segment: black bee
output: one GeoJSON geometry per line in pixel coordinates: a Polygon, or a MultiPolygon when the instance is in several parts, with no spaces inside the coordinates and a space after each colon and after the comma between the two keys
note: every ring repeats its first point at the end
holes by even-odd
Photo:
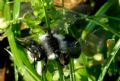
{"type": "Polygon", "coordinates": [[[65,57],[70,56],[72,58],[78,58],[80,54],[81,50],[81,47],[79,42],[76,42],[76,39],[73,37],[69,35],[65,35],[54,33],[55,34],[49,33],[47,33],[39,37],[40,43],[39,45],[36,41],[35,41],[29,38],[24,40],[24,42],[28,42],[27,43],[29,42],[29,45],[28,43],[26,48],[32,53],[31,58],[32,56],[35,60],[36,61],[42,60],[43,57],[47,57],[49,59],[53,59],[58,58],[62,56],[67,56],[65,57]]]}
{"type": "Polygon", "coordinates": [[[46,53],[42,46],[34,41],[35,40],[31,40],[31,42],[28,48],[27,46],[27,48],[31,53],[31,57],[34,58],[34,61],[39,61],[45,59],[46,62],[47,55],[46,57],[46,53]]]}
{"type": "Polygon", "coordinates": [[[54,59],[59,60],[59,61],[61,65],[65,65],[68,64],[69,55],[67,50],[66,41],[64,41],[64,37],[62,35],[58,34],[56,34],[46,33],[46,34],[39,37],[39,38],[47,53],[48,59],[54,59]]]}
{"type": "Polygon", "coordinates": [[[81,52],[80,44],[76,42],[75,38],[69,35],[65,35],[54,33],[45,33],[45,34],[39,37],[39,42],[41,43],[38,43],[31,38],[26,39],[25,42],[29,43],[28,42],[30,43],[26,45],[27,50],[30,52],[30,56],[33,60],[34,59],[35,62],[38,61],[44,60],[45,62],[45,64],[43,68],[44,70],[46,67],[47,61],[50,60],[55,60],[59,62],[62,66],[67,65],[69,62],[70,58],[78,58],[81,52]]]}
{"type": "Polygon", "coordinates": [[[31,38],[16,38],[16,40],[17,44],[22,46],[27,50],[27,54],[29,50],[30,54],[31,55],[27,55],[30,56],[30,60],[39,61],[44,59],[44,57],[46,61],[46,56],[47,58],[45,50],[43,48],[43,46],[42,46],[34,40],[31,38]]]}
{"type": "Polygon", "coordinates": [[[49,33],[47,33],[39,37],[40,41],[42,45],[45,49],[47,53],[48,59],[56,59],[58,58],[61,65],[67,65],[69,62],[70,57],[73,58],[78,58],[81,52],[80,43],[78,42],[76,42],[75,38],[69,35],[65,35],[65,36],[61,34],[53,33],[55,34],[49,33]]]}

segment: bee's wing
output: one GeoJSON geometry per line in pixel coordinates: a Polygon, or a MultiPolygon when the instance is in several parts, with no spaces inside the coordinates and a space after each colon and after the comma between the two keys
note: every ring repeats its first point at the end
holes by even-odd
{"type": "MultiPolygon", "coordinates": [[[[100,35],[97,34],[97,33],[91,33],[88,35],[85,40],[80,40],[81,43],[81,48],[83,53],[84,52],[86,55],[91,56],[97,53],[100,51],[99,49],[103,46],[105,38],[104,38],[104,35],[101,34],[104,34],[104,33],[100,33],[100,35]],[[100,36],[101,35],[101,36],[100,36]]],[[[95,31],[98,32],[98,31],[95,31]]]]}

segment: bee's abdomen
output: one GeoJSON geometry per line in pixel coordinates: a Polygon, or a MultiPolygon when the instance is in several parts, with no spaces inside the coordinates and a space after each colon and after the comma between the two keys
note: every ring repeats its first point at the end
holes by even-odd
{"type": "Polygon", "coordinates": [[[59,44],[58,39],[54,38],[56,37],[51,36],[47,36],[48,46],[49,44],[53,52],[59,54],[60,53],[59,50],[59,44]]]}

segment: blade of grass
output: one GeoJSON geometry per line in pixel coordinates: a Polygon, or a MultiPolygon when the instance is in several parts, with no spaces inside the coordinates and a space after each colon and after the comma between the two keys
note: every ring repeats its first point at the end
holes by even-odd
{"type": "Polygon", "coordinates": [[[106,18],[118,21],[120,21],[120,18],[111,16],[89,16],[87,17],[88,19],[95,18],[100,18],[98,19],[102,18],[106,18]]]}
{"type": "Polygon", "coordinates": [[[19,17],[20,7],[20,0],[14,0],[14,4],[13,11],[13,19],[17,19],[19,17]]]}
{"type": "Polygon", "coordinates": [[[74,69],[74,63],[72,57],[70,60],[70,81],[77,81],[75,80],[74,69]]]}
{"type": "Polygon", "coordinates": [[[60,81],[65,81],[64,78],[63,70],[61,65],[58,61],[57,64],[58,68],[60,79],[60,81]]]}
{"type": "MultiPolygon", "coordinates": [[[[103,16],[106,12],[116,0],[111,0],[113,1],[108,1],[96,12],[95,16],[103,16]]],[[[94,24],[91,20],[87,25],[85,29],[82,33],[81,38],[82,39],[84,40],[88,33],[92,31],[95,27],[95,22],[94,24]]],[[[99,21],[99,19],[96,19],[96,21],[99,21]]]]}
{"type": "Polygon", "coordinates": [[[63,15],[67,14],[65,13],[64,4],[64,0],[61,0],[62,4],[62,9],[63,15]]]}
{"type": "MultiPolygon", "coordinates": [[[[41,78],[41,76],[36,76],[29,68],[25,66],[25,68],[28,72],[28,73],[34,77],[34,81],[42,81],[41,78]]],[[[28,76],[28,78],[29,78],[29,77],[28,76]]]]}
{"type": "Polygon", "coordinates": [[[0,0],[0,17],[3,17],[3,13],[5,2],[2,0],[0,0]]]}
{"type": "Polygon", "coordinates": [[[30,76],[31,76],[32,79],[35,79],[35,81],[40,81],[41,79],[40,78],[32,67],[30,63],[27,59],[27,58],[21,48],[18,48],[17,44],[16,46],[14,35],[12,31],[11,27],[10,27],[7,32],[9,44],[12,52],[15,66],[17,66],[17,70],[22,74],[23,74],[23,78],[25,75],[26,77],[26,74],[30,76]],[[26,72],[28,73],[24,73],[24,75],[22,72],[25,71],[25,67],[27,67],[26,71],[27,70],[26,72]]]}
{"type": "Polygon", "coordinates": [[[14,35],[11,28],[12,27],[11,24],[9,30],[8,28],[6,35],[7,33],[8,40],[11,50],[11,51],[13,55],[13,57],[17,57],[13,59],[16,61],[14,61],[16,65],[18,62],[18,65],[22,65],[22,62],[17,59],[21,59],[19,58],[21,57],[17,56],[18,50],[17,52],[17,47],[15,42],[14,35]],[[12,49],[13,48],[15,49],[12,49]]]}
{"type": "Polygon", "coordinates": [[[8,2],[6,2],[4,6],[4,17],[6,20],[10,20],[11,19],[10,8],[10,3],[8,2]]]}
{"type": "Polygon", "coordinates": [[[50,24],[49,19],[47,14],[45,4],[47,3],[43,0],[41,0],[44,11],[43,11],[45,15],[45,18],[48,29],[49,32],[51,32],[50,24]]]}
{"type": "MultiPolygon", "coordinates": [[[[6,0],[5,6],[4,9],[4,16],[7,21],[10,21],[11,19],[10,6],[10,2],[9,4],[8,0],[6,0]]],[[[15,46],[17,45],[13,46],[14,45],[14,41],[12,40],[13,36],[13,33],[10,31],[9,30],[11,30],[10,28],[8,31],[7,34],[6,32],[4,32],[8,35],[8,41],[11,49],[12,48],[17,48],[15,46]]],[[[16,70],[16,64],[17,62],[19,66],[20,65],[23,63],[19,62],[18,57],[16,58],[12,58],[14,59],[13,64],[14,62],[14,67],[15,77],[15,81],[18,81],[18,74],[16,70]]],[[[16,52],[17,53],[16,49],[13,49],[12,52],[12,53],[16,52]]],[[[11,28],[11,24],[10,27],[11,28]]]]}
{"type": "Polygon", "coordinates": [[[97,21],[92,19],[87,19],[89,20],[98,25],[99,25],[105,29],[106,29],[111,32],[115,35],[119,37],[120,37],[120,33],[117,32],[119,31],[117,31],[112,28],[101,23],[97,21]]]}
{"type": "Polygon", "coordinates": [[[42,81],[47,81],[46,77],[46,73],[43,73],[42,76],[42,81]]]}
{"type": "Polygon", "coordinates": [[[120,81],[120,75],[117,80],[118,81],[120,81]]]}
{"type": "Polygon", "coordinates": [[[106,61],[106,63],[104,63],[102,72],[101,73],[99,76],[98,81],[103,81],[105,75],[111,63],[117,54],[118,50],[119,52],[120,46],[120,39],[119,39],[114,47],[112,52],[111,52],[109,57],[106,61]]]}
{"type": "MultiPolygon", "coordinates": [[[[10,26],[8,30],[7,31],[7,35],[8,39],[12,54],[13,54],[14,64],[15,70],[17,65],[17,68],[18,72],[19,72],[24,75],[22,76],[24,77],[28,76],[27,75],[31,77],[31,79],[35,80],[36,81],[40,81],[40,78],[35,71],[31,65],[27,57],[23,51],[22,47],[20,47],[16,44],[14,35],[13,31],[13,27],[14,27],[12,23],[10,23],[10,26]],[[23,67],[26,66],[28,69],[27,70],[23,67]]],[[[20,5],[20,0],[14,0],[14,7],[13,14],[13,18],[14,21],[12,22],[15,23],[16,21],[14,19],[17,19],[19,17],[20,5]]],[[[28,77],[24,79],[26,79],[26,80],[30,78],[28,77]]]]}

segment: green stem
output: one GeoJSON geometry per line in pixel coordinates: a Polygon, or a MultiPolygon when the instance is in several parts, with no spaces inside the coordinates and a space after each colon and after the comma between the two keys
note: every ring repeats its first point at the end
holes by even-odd
{"type": "Polygon", "coordinates": [[[62,67],[60,63],[58,62],[57,62],[59,74],[60,78],[60,81],[64,81],[64,76],[62,67]]]}
{"type": "MultiPolygon", "coordinates": [[[[95,15],[96,16],[103,16],[110,7],[115,1],[113,0],[112,1],[108,1],[99,9],[95,15]]],[[[83,32],[82,33],[81,38],[84,40],[89,32],[91,32],[95,27],[95,23],[94,23],[91,21],[90,21],[83,32]]],[[[99,17],[98,19],[95,20],[98,21],[99,21],[99,17]]]]}
{"type": "Polygon", "coordinates": [[[46,78],[46,74],[47,73],[43,72],[42,77],[42,81],[47,81],[46,78]]]}
{"type": "Polygon", "coordinates": [[[98,25],[99,25],[105,29],[109,30],[110,32],[119,37],[120,37],[120,33],[119,33],[115,30],[112,28],[108,26],[106,26],[103,24],[102,24],[98,21],[91,19],[87,19],[89,20],[98,25]]]}
{"type": "Polygon", "coordinates": [[[70,81],[75,81],[74,68],[74,66],[73,59],[70,59],[70,81]]]}
{"type": "Polygon", "coordinates": [[[63,15],[65,15],[64,3],[64,0],[61,0],[62,4],[62,7],[63,15]]]}
{"type": "MultiPolygon", "coordinates": [[[[25,66],[24,67],[27,72],[26,75],[28,73],[31,77],[32,75],[32,78],[36,81],[41,81],[41,77],[30,69],[29,67],[25,66]]],[[[25,75],[24,74],[24,76],[25,76],[25,75]]]]}
{"type": "Polygon", "coordinates": [[[116,55],[120,48],[120,39],[119,39],[114,48],[113,49],[113,50],[110,54],[110,55],[106,62],[103,66],[103,68],[102,72],[99,77],[98,80],[99,81],[103,81],[103,79],[111,63],[114,59],[116,55]]]}
{"type": "Polygon", "coordinates": [[[20,11],[20,0],[14,0],[14,4],[13,11],[13,19],[17,19],[19,17],[20,11]]]}
{"type": "Polygon", "coordinates": [[[120,21],[120,18],[111,16],[89,16],[86,18],[90,19],[97,18],[101,19],[99,18],[103,19],[101,18],[106,18],[111,19],[116,21],[120,21]]]}
{"type": "Polygon", "coordinates": [[[17,56],[18,52],[17,50],[18,50],[16,45],[14,35],[12,31],[12,27],[11,25],[7,32],[8,41],[13,55],[14,59],[14,63],[18,65],[22,65],[22,62],[17,59],[19,59],[21,58],[17,56]],[[12,49],[13,48],[15,49],[12,49]]]}
{"type": "Polygon", "coordinates": [[[118,81],[120,81],[120,75],[117,80],[118,81]]]}
{"type": "Polygon", "coordinates": [[[50,32],[51,31],[50,24],[47,13],[46,8],[44,4],[45,4],[45,1],[43,0],[41,0],[43,7],[45,16],[45,20],[48,28],[48,32],[50,32]]]}

